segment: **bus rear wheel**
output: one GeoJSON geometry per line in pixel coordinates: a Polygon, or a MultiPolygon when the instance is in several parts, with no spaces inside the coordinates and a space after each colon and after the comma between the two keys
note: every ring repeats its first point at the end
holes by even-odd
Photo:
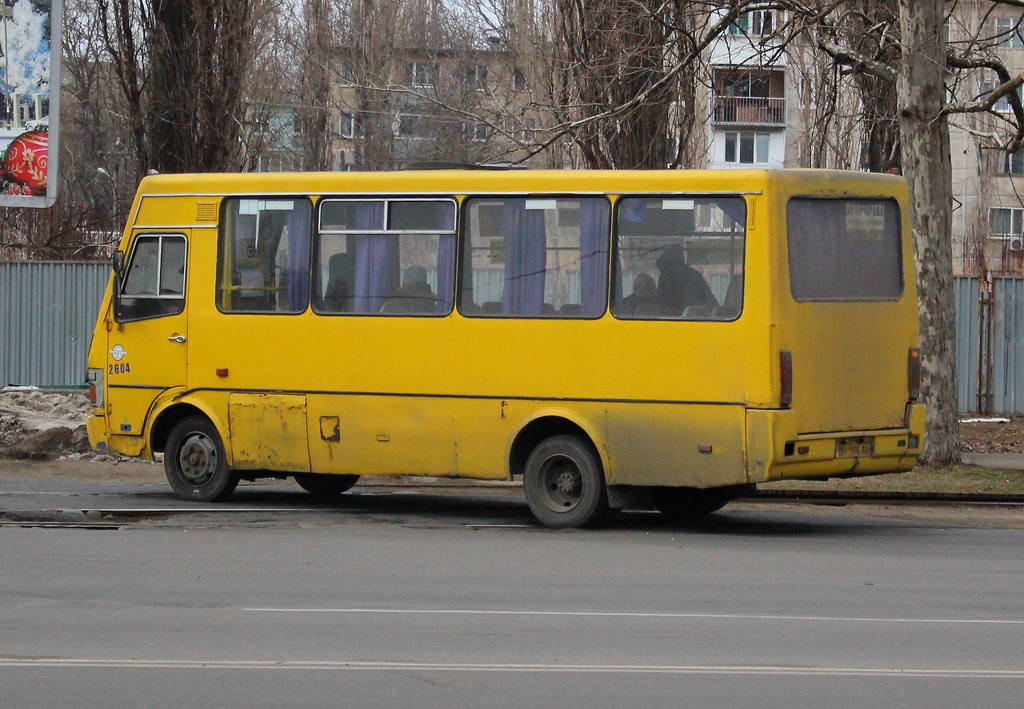
{"type": "Polygon", "coordinates": [[[228,468],[224,445],[214,425],[206,417],[194,416],[185,419],[174,426],[168,438],[164,454],[164,465],[167,478],[175,493],[183,499],[208,502],[224,500],[233,492],[240,478],[228,468]]]}
{"type": "Polygon", "coordinates": [[[574,528],[599,525],[610,517],[606,487],[600,462],[596,454],[586,440],[577,435],[557,435],[539,443],[527,459],[524,471],[524,491],[531,512],[540,523],[550,528],[574,528]]]}
{"type": "Polygon", "coordinates": [[[296,473],[293,478],[300,487],[315,497],[320,498],[328,498],[342,494],[352,488],[359,479],[360,475],[334,474],[296,473]]]}

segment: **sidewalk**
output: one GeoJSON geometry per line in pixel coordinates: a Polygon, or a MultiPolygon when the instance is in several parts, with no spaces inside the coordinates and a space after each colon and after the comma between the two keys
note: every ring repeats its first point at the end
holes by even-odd
{"type": "Polygon", "coordinates": [[[1009,453],[1001,454],[965,453],[962,453],[962,460],[966,464],[995,469],[1003,470],[1024,471],[1024,454],[1009,453]]]}

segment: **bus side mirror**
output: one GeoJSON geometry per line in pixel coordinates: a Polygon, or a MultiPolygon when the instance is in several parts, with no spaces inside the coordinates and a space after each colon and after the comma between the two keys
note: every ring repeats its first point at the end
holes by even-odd
{"type": "Polygon", "coordinates": [[[125,269],[125,260],[123,251],[118,250],[113,253],[111,263],[114,275],[113,284],[112,301],[114,320],[116,322],[120,322],[121,310],[120,296],[121,284],[125,269]]]}

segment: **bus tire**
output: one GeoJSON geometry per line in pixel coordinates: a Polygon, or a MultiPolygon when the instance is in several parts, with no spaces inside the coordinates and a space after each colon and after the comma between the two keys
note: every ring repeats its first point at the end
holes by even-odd
{"type": "Polygon", "coordinates": [[[296,473],[294,477],[296,483],[304,490],[317,498],[330,498],[345,493],[354,486],[359,479],[360,475],[336,474],[296,473]]]}
{"type": "Polygon", "coordinates": [[[537,445],[527,459],[524,471],[524,489],[527,502],[533,515],[542,524],[553,529],[574,528],[600,525],[610,518],[607,491],[600,461],[587,440],[577,435],[558,435],[546,439],[537,445]]]}
{"type": "Polygon", "coordinates": [[[207,502],[219,501],[227,498],[235,490],[240,477],[228,468],[225,448],[216,427],[203,416],[193,416],[184,419],[174,426],[168,438],[164,454],[165,473],[174,492],[182,499],[207,502]]]}

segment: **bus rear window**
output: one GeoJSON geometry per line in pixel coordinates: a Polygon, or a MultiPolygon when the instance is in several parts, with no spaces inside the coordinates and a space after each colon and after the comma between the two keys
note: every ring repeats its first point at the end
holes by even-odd
{"type": "Polygon", "coordinates": [[[787,205],[788,237],[791,293],[796,301],[899,300],[903,291],[900,237],[900,215],[896,201],[883,199],[792,198],[787,205]]]}

